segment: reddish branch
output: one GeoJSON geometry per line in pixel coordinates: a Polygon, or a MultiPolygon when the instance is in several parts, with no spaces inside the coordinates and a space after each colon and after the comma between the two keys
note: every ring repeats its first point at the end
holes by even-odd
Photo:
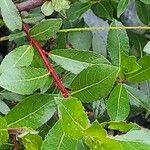
{"type": "Polygon", "coordinates": [[[56,84],[65,98],[69,96],[69,93],[65,88],[62,83],[60,79],[54,70],[53,66],[50,63],[45,53],[44,52],[44,51],[39,42],[34,38],[29,35],[28,30],[29,32],[29,27],[28,25],[23,23],[23,30],[26,32],[27,36],[29,41],[30,39],[31,44],[37,49],[46,67],[49,73],[53,78],[56,84]]]}
{"type": "Polygon", "coordinates": [[[43,4],[43,0],[28,0],[23,2],[22,2],[18,4],[16,4],[16,8],[17,7],[19,11],[29,10],[30,9],[35,8],[42,5],[43,4]]]}
{"type": "Polygon", "coordinates": [[[14,150],[18,150],[19,148],[16,138],[16,135],[13,135],[13,138],[14,150]]]}

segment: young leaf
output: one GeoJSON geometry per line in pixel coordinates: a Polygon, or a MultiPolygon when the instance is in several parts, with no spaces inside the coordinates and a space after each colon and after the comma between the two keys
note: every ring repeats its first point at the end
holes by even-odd
{"type": "MultiPolygon", "coordinates": [[[[111,60],[114,65],[120,65],[121,63],[121,53],[122,51],[126,53],[127,55],[129,52],[129,40],[127,34],[125,30],[110,30],[108,34],[108,38],[107,41],[108,39],[107,43],[108,43],[107,47],[111,60]]],[[[121,23],[115,20],[111,25],[112,27],[123,26],[121,23]]]]}
{"type": "Polygon", "coordinates": [[[17,29],[21,30],[22,28],[22,21],[18,11],[12,0],[1,0],[0,5],[2,16],[5,23],[8,28],[13,31],[17,29]]]}
{"type": "Polygon", "coordinates": [[[80,72],[74,79],[71,85],[72,89],[72,91],[71,95],[75,97],[76,97],[83,102],[91,102],[100,99],[108,94],[112,88],[115,81],[117,75],[118,69],[117,67],[110,65],[102,64],[100,65],[94,65],[87,68],[80,72]]]}
{"type": "Polygon", "coordinates": [[[105,128],[107,128],[111,130],[117,130],[121,132],[125,132],[125,133],[131,130],[137,130],[142,128],[136,124],[131,122],[129,123],[128,123],[124,121],[119,121],[121,122],[115,121],[117,122],[113,121],[109,121],[111,122],[104,122],[100,124],[105,128]]]}
{"type": "Polygon", "coordinates": [[[77,74],[83,70],[85,68],[86,68],[91,65],[96,64],[109,64],[109,62],[104,56],[100,55],[97,54],[89,51],[84,51],[71,49],[62,49],[58,50],[53,50],[49,56],[52,57],[50,58],[65,69],[72,72],[72,73],[77,74]]]}
{"type": "Polygon", "coordinates": [[[149,80],[150,78],[150,56],[145,56],[141,58],[138,62],[138,63],[142,68],[136,72],[131,74],[127,75],[127,80],[130,82],[141,82],[147,80],[149,80]]]}
{"type": "Polygon", "coordinates": [[[10,108],[8,107],[6,103],[1,100],[0,101],[0,113],[5,114],[6,115],[10,110],[10,108]]]}
{"type": "Polygon", "coordinates": [[[9,137],[7,129],[7,124],[6,120],[2,117],[0,115],[0,146],[3,144],[7,143],[7,141],[9,137]]]}
{"type": "Polygon", "coordinates": [[[113,90],[110,95],[107,102],[107,111],[112,121],[121,121],[125,120],[128,116],[129,115],[130,107],[128,98],[126,89],[122,86],[124,85],[117,85],[113,90]]]}
{"type": "Polygon", "coordinates": [[[112,139],[107,136],[107,133],[100,124],[96,121],[92,123],[91,127],[84,131],[86,132],[84,132],[85,138],[85,142],[89,147],[90,149],[99,150],[111,150],[109,149],[116,150],[121,150],[121,146],[120,143],[112,139]]]}
{"type": "Polygon", "coordinates": [[[42,137],[37,134],[32,134],[30,133],[26,135],[21,138],[22,140],[22,142],[24,146],[26,149],[27,150],[41,150],[42,141],[42,137]]]}
{"type": "Polygon", "coordinates": [[[52,83],[52,79],[53,78],[49,77],[49,73],[47,73],[47,70],[40,68],[26,67],[22,67],[24,68],[10,68],[3,73],[2,74],[0,77],[0,86],[12,92],[19,93],[17,94],[27,95],[31,94],[38,89],[44,86],[47,81],[50,80],[51,80],[52,83]]]}
{"type": "Polygon", "coordinates": [[[80,101],[78,101],[78,99],[71,97],[65,100],[66,101],[59,102],[58,111],[59,109],[60,119],[62,119],[62,128],[66,136],[70,137],[71,138],[79,140],[80,139],[83,137],[83,131],[89,126],[89,122],[88,118],[80,101]]]}
{"type": "Polygon", "coordinates": [[[125,10],[127,8],[129,0],[120,0],[118,4],[117,11],[117,17],[119,18],[125,10]]]}
{"type": "Polygon", "coordinates": [[[47,40],[51,37],[57,33],[60,28],[62,24],[62,20],[59,18],[57,19],[48,19],[44,21],[43,21],[36,25],[31,28],[29,32],[30,35],[38,40],[42,41],[47,40]]]}
{"type": "Polygon", "coordinates": [[[31,63],[33,59],[34,52],[33,52],[34,50],[32,46],[28,45],[25,45],[21,46],[17,48],[8,54],[3,60],[1,64],[1,72],[3,72],[8,69],[12,67],[21,67],[26,66],[28,67],[31,63]]]}
{"type": "Polygon", "coordinates": [[[45,1],[43,5],[41,6],[41,10],[43,14],[47,16],[51,15],[54,11],[54,9],[53,5],[51,1],[45,1]]]}
{"type": "Polygon", "coordinates": [[[26,98],[17,105],[12,109],[11,110],[5,117],[6,121],[7,119],[8,126],[9,128],[22,127],[29,127],[35,129],[39,127],[49,120],[55,112],[56,106],[54,99],[55,95],[37,94],[30,96],[26,98]]]}
{"type": "Polygon", "coordinates": [[[146,4],[150,4],[150,1],[148,0],[139,0],[146,4]]]}
{"type": "Polygon", "coordinates": [[[61,121],[63,120],[60,120],[56,122],[56,123],[48,133],[44,141],[43,142],[41,150],[45,150],[49,149],[54,150],[66,150],[64,149],[71,150],[76,150],[77,140],[72,139],[66,136],[62,129],[61,125],[61,121]]]}

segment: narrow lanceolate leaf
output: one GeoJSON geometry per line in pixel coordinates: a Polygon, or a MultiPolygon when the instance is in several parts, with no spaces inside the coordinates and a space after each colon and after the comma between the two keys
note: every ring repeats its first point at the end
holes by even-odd
{"type": "Polygon", "coordinates": [[[87,116],[85,112],[84,113],[84,108],[81,103],[78,99],[71,97],[64,101],[60,102],[59,103],[59,108],[58,106],[60,117],[62,120],[62,128],[65,134],[66,135],[71,138],[76,139],[81,139],[83,136],[83,132],[89,125],[89,121],[87,116]]]}
{"type": "Polygon", "coordinates": [[[54,150],[66,150],[64,149],[71,150],[76,150],[77,140],[74,140],[66,136],[62,129],[61,125],[61,121],[63,120],[61,120],[57,121],[57,122],[48,133],[44,141],[43,142],[41,150],[49,150],[47,149],[54,150]]]}
{"type": "Polygon", "coordinates": [[[122,86],[124,85],[117,85],[113,90],[110,95],[107,102],[107,111],[112,121],[121,121],[125,120],[129,113],[130,109],[129,102],[126,89],[122,86]]]}
{"type": "Polygon", "coordinates": [[[11,68],[5,71],[0,77],[0,86],[9,91],[20,94],[25,95],[31,94],[38,89],[44,86],[47,81],[50,80],[51,80],[52,83],[52,79],[47,72],[48,71],[42,68],[24,67],[22,68],[11,68]]]}
{"type": "Polygon", "coordinates": [[[138,62],[138,63],[142,68],[136,72],[133,73],[128,75],[127,78],[128,81],[131,82],[141,82],[147,80],[149,80],[150,78],[150,56],[145,56],[141,58],[138,62]]]}
{"type": "Polygon", "coordinates": [[[85,68],[91,65],[96,64],[109,64],[109,62],[104,56],[100,55],[97,54],[92,52],[86,51],[77,50],[73,49],[60,49],[58,50],[53,50],[51,54],[49,55],[53,61],[54,61],[65,69],[72,72],[72,73],[77,74],[83,70],[85,68]]]}
{"type": "Polygon", "coordinates": [[[31,63],[33,59],[34,52],[32,51],[34,50],[32,46],[28,45],[23,45],[25,46],[21,46],[17,48],[8,54],[3,60],[1,64],[1,72],[3,72],[8,69],[12,67],[18,67],[29,66],[31,63]]]}
{"type": "Polygon", "coordinates": [[[150,4],[150,1],[148,0],[139,0],[146,4],[150,4]]]}
{"type": "MultiPolygon", "coordinates": [[[[107,38],[108,42],[107,40],[108,44],[107,47],[111,60],[114,65],[117,65],[121,63],[121,53],[122,51],[128,54],[129,50],[129,40],[127,34],[125,30],[110,30],[108,34],[108,40],[107,38]]],[[[123,26],[120,22],[114,21],[111,25],[112,27],[123,26]]]]}
{"type": "Polygon", "coordinates": [[[10,111],[10,109],[7,105],[6,103],[1,100],[0,101],[0,113],[1,113],[5,115],[10,111]]]}
{"type": "Polygon", "coordinates": [[[118,68],[114,66],[110,65],[103,64],[101,65],[94,65],[87,68],[80,72],[74,79],[71,85],[72,89],[72,91],[71,95],[78,98],[79,99],[83,102],[90,102],[95,101],[105,96],[109,93],[112,88],[115,81],[118,70],[118,68]]]}
{"type": "Polygon", "coordinates": [[[22,28],[22,21],[18,11],[16,7],[12,1],[13,0],[1,0],[0,5],[2,16],[5,23],[8,28],[13,31],[17,29],[21,30],[22,28]]]}
{"type": "Polygon", "coordinates": [[[43,21],[36,25],[31,28],[29,32],[31,36],[37,39],[38,40],[42,41],[47,40],[51,37],[57,33],[60,28],[62,24],[62,20],[60,19],[50,19],[43,21]]]}
{"type": "Polygon", "coordinates": [[[138,107],[141,107],[147,110],[148,111],[150,111],[150,102],[149,95],[148,95],[142,91],[140,90],[127,85],[124,85],[127,90],[128,96],[130,100],[131,105],[134,105],[138,107]]]}
{"type": "Polygon", "coordinates": [[[35,95],[30,96],[26,98],[22,101],[9,112],[5,117],[6,121],[7,121],[8,125],[9,128],[16,127],[30,127],[35,129],[39,127],[49,120],[51,118],[55,111],[56,106],[54,100],[54,95],[39,94],[35,94],[35,95]]]}
{"type": "Polygon", "coordinates": [[[150,140],[149,142],[150,136],[150,131],[146,130],[142,129],[144,130],[132,130],[125,134],[123,135],[117,136],[116,135],[114,139],[118,140],[121,143],[122,147],[123,150],[131,149],[136,150],[149,150],[150,148],[150,140]]]}
{"type": "Polygon", "coordinates": [[[3,144],[7,143],[7,141],[9,137],[7,129],[7,124],[6,120],[2,117],[0,115],[0,146],[3,144]]]}
{"type": "Polygon", "coordinates": [[[129,0],[120,0],[117,7],[117,17],[119,18],[126,9],[128,5],[129,0]]]}

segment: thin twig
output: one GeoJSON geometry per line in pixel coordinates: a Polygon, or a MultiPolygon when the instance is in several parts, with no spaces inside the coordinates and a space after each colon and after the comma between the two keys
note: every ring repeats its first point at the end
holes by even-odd
{"type": "Polygon", "coordinates": [[[14,150],[18,150],[19,148],[16,138],[16,135],[13,135],[13,138],[14,150]]]}
{"type": "Polygon", "coordinates": [[[31,37],[30,36],[28,32],[29,31],[29,27],[28,25],[23,23],[23,29],[27,35],[28,40],[30,40],[31,44],[37,49],[46,67],[49,73],[53,78],[56,84],[60,90],[62,94],[65,98],[69,96],[69,93],[65,88],[62,83],[60,79],[54,70],[53,66],[50,63],[46,55],[43,51],[44,51],[40,44],[35,38],[31,37]]]}

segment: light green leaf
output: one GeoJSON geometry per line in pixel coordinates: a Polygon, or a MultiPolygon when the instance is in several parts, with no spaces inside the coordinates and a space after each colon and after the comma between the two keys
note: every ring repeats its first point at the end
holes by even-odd
{"type": "Polygon", "coordinates": [[[126,89],[122,86],[124,85],[117,85],[110,94],[110,95],[107,102],[107,111],[112,121],[121,121],[125,120],[128,116],[129,115],[130,107],[128,98],[126,89]]]}
{"type": "Polygon", "coordinates": [[[77,140],[73,140],[73,139],[67,137],[63,131],[61,125],[61,121],[63,120],[61,120],[57,121],[57,122],[48,133],[44,141],[43,142],[41,150],[45,150],[49,149],[54,150],[66,150],[64,149],[71,150],[76,150],[77,140]]]}
{"type": "Polygon", "coordinates": [[[34,26],[30,29],[29,34],[32,34],[30,35],[38,40],[42,41],[47,40],[58,32],[62,24],[62,20],[59,18],[57,19],[48,19],[44,21],[43,21],[38,24],[34,26]]]}
{"type": "Polygon", "coordinates": [[[21,67],[26,66],[28,67],[31,63],[33,59],[34,52],[33,52],[34,50],[32,46],[28,45],[25,45],[21,46],[17,48],[8,54],[3,60],[1,64],[1,72],[4,72],[11,68],[16,67],[21,67]]]}
{"type": "Polygon", "coordinates": [[[149,80],[150,78],[150,56],[145,56],[141,58],[138,62],[138,63],[142,68],[136,72],[131,74],[127,75],[127,80],[130,82],[141,82],[147,80],[149,80]]]}
{"type": "Polygon", "coordinates": [[[94,64],[109,64],[109,61],[103,56],[89,51],[85,51],[70,49],[61,49],[59,50],[53,50],[49,56],[51,57],[53,61],[54,61],[65,69],[72,72],[72,73],[77,74],[83,70],[85,68],[94,64]]]}
{"type": "Polygon", "coordinates": [[[76,97],[83,102],[91,102],[100,99],[108,94],[112,88],[116,78],[118,70],[118,68],[111,65],[102,64],[100,65],[94,65],[87,68],[80,72],[74,79],[71,85],[72,89],[72,91],[71,95],[75,97],[76,97]]]}
{"type": "Polygon", "coordinates": [[[10,110],[10,109],[6,104],[6,103],[1,100],[0,101],[0,113],[4,114],[5,116],[10,110]]]}
{"type": "Polygon", "coordinates": [[[5,23],[8,28],[13,31],[17,29],[21,30],[22,28],[22,21],[18,11],[12,0],[1,0],[0,5],[2,16],[5,23]]]}
{"type": "Polygon", "coordinates": [[[55,95],[41,94],[36,94],[31,96],[30,96],[26,98],[17,105],[12,109],[11,110],[5,117],[6,121],[7,121],[8,125],[9,128],[22,127],[29,127],[35,129],[39,127],[49,120],[55,112],[56,106],[54,99],[55,95]]]}
{"type": "Polygon", "coordinates": [[[111,150],[109,149],[116,150],[121,150],[121,146],[120,143],[114,140],[109,138],[107,135],[107,133],[100,124],[96,121],[92,123],[91,127],[86,130],[85,131],[85,142],[89,147],[91,150],[95,149],[93,150],[111,150]]]}
{"type": "Polygon", "coordinates": [[[140,107],[140,106],[144,108],[148,111],[150,111],[150,101],[149,96],[145,94],[145,93],[140,90],[127,85],[124,85],[127,90],[128,95],[130,100],[130,103],[138,107],[140,107]]]}
{"type": "Polygon", "coordinates": [[[27,95],[31,94],[38,89],[44,86],[47,81],[50,80],[51,80],[52,83],[52,79],[53,78],[49,77],[49,73],[47,73],[47,70],[40,68],[26,67],[22,67],[24,68],[10,68],[3,73],[2,74],[0,77],[0,86],[12,92],[19,93],[17,94],[27,95]]]}
{"type": "Polygon", "coordinates": [[[67,136],[74,139],[78,139],[78,140],[82,138],[83,136],[83,131],[89,126],[89,122],[88,118],[80,101],[78,101],[78,99],[71,97],[65,100],[66,101],[59,102],[59,106],[58,107],[60,119],[62,119],[62,128],[66,136],[67,136]]]}
{"type": "Polygon", "coordinates": [[[142,130],[132,130],[130,131],[126,134],[118,136],[117,136],[113,139],[119,140],[117,141],[121,142],[122,146],[123,146],[123,150],[127,150],[125,149],[127,148],[135,150],[149,150],[150,146],[150,140],[149,142],[150,136],[150,131],[148,130],[144,130],[144,129],[142,130]]]}
{"type": "Polygon", "coordinates": [[[41,10],[44,15],[47,16],[51,15],[54,11],[54,9],[53,5],[51,1],[45,1],[41,7],[41,10]]]}
{"type": "Polygon", "coordinates": [[[7,143],[7,141],[9,137],[9,135],[7,129],[7,124],[6,120],[2,117],[0,115],[0,146],[3,144],[7,143]]]}
{"type": "Polygon", "coordinates": [[[26,135],[21,138],[22,140],[22,142],[24,146],[26,149],[27,150],[41,150],[42,141],[42,137],[37,134],[32,134],[30,133],[26,135]]]}
{"type": "Polygon", "coordinates": [[[124,121],[119,121],[121,122],[115,121],[117,122],[113,121],[109,121],[111,122],[104,122],[100,124],[105,128],[112,130],[117,130],[121,132],[125,132],[125,133],[131,130],[132,128],[132,130],[135,129],[133,130],[137,129],[135,130],[141,129],[141,127],[134,123],[130,122],[129,123],[124,121]]]}
{"type": "Polygon", "coordinates": [[[145,47],[144,47],[143,51],[149,54],[150,54],[150,43],[149,41],[145,47]]]}
{"type": "Polygon", "coordinates": [[[120,0],[117,7],[117,17],[119,18],[125,10],[127,8],[129,1],[130,0],[120,0]]]}
{"type": "MultiPolygon", "coordinates": [[[[121,63],[121,53],[122,51],[126,53],[127,55],[129,52],[129,40],[127,34],[125,30],[110,30],[108,34],[108,40],[107,38],[108,42],[107,40],[108,46],[107,44],[107,49],[109,53],[111,60],[114,65],[120,65],[121,63]]],[[[115,20],[111,25],[113,27],[120,26],[124,26],[121,23],[115,20]]]]}
{"type": "Polygon", "coordinates": [[[59,12],[63,10],[68,9],[70,8],[70,4],[69,6],[70,2],[69,0],[52,0],[52,3],[54,7],[55,11],[59,12]]]}

